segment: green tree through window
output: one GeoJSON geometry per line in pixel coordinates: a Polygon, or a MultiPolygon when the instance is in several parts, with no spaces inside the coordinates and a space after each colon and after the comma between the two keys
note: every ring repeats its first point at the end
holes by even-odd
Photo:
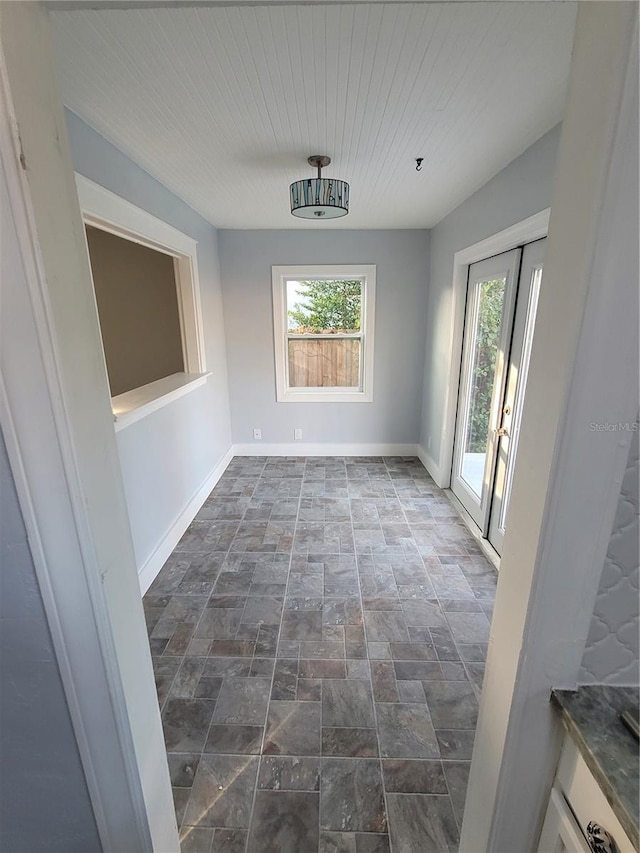
{"type": "Polygon", "coordinates": [[[306,280],[298,283],[298,291],[300,299],[288,312],[290,331],[317,333],[327,330],[346,332],[359,332],[361,324],[362,300],[362,282],[358,280],[306,280]]]}
{"type": "Polygon", "coordinates": [[[467,452],[484,453],[487,445],[491,400],[493,389],[503,307],[504,303],[505,279],[499,279],[482,282],[481,287],[480,306],[477,327],[476,349],[471,394],[471,407],[468,432],[467,452]]]}

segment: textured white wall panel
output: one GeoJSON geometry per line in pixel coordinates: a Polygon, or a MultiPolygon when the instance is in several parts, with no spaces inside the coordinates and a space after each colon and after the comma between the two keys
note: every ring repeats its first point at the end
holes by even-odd
{"type": "Polygon", "coordinates": [[[600,683],[624,685],[639,685],[639,609],[640,597],[639,574],[639,481],[640,473],[638,432],[633,438],[609,547],[605,561],[598,595],[580,674],[580,683],[600,683]]]}

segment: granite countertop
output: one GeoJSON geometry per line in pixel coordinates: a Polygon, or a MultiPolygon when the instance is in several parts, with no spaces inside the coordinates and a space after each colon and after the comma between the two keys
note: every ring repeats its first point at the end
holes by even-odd
{"type": "Polygon", "coordinates": [[[591,685],[580,687],[576,690],[552,690],[552,700],[560,709],[564,723],[570,735],[576,743],[585,761],[613,809],[622,826],[637,851],[639,838],[638,807],[640,798],[639,777],[639,743],[619,718],[621,712],[632,707],[639,707],[639,688],[632,688],[591,685]]]}

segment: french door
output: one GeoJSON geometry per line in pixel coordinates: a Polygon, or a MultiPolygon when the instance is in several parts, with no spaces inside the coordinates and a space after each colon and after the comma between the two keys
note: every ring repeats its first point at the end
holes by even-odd
{"type": "Polygon", "coordinates": [[[481,532],[500,555],[505,533],[535,319],[546,239],[470,265],[469,273],[451,488],[481,532]]]}

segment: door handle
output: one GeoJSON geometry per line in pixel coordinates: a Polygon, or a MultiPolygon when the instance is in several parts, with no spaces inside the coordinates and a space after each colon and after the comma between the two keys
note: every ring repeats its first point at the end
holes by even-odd
{"type": "Polygon", "coordinates": [[[508,431],[505,427],[501,427],[497,429],[496,433],[498,437],[503,437],[508,436],[508,431]]]}

